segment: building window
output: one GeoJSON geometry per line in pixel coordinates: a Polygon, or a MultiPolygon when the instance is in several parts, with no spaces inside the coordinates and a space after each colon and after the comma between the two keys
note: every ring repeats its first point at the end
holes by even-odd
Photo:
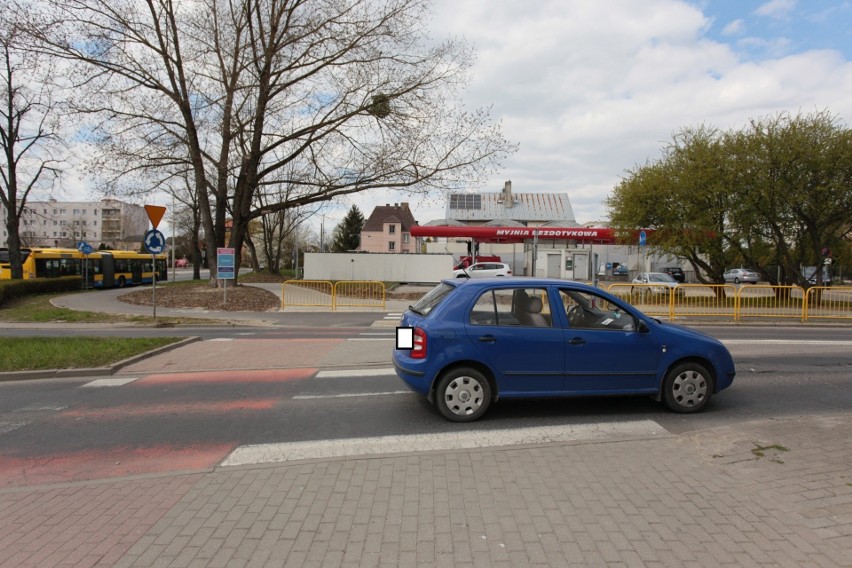
{"type": "Polygon", "coordinates": [[[396,233],[396,225],[392,224],[388,226],[389,231],[389,235],[390,233],[392,235],[396,233]]]}
{"type": "Polygon", "coordinates": [[[408,244],[410,241],[410,234],[408,233],[403,233],[402,237],[402,241],[404,244],[408,244]]]}
{"type": "Polygon", "coordinates": [[[388,243],[388,249],[390,252],[394,252],[395,250],[395,242],[392,241],[388,243]]]}

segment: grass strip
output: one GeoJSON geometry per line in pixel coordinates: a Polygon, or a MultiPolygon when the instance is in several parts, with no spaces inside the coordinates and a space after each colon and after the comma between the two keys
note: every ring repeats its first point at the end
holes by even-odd
{"type": "Polygon", "coordinates": [[[179,337],[135,338],[65,337],[0,337],[0,372],[54,369],[89,368],[105,366],[142,353],[183,340],[179,337]]]}

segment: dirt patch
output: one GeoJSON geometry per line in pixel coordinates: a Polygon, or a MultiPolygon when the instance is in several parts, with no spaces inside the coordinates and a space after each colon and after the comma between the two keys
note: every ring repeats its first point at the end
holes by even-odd
{"type": "MultiPolygon", "coordinates": [[[[280,307],[281,301],[277,295],[269,291],[257,287],[241,285],[227,287],[227,303],[224,302],[225,296],[223,289],[210,288],[206,283],[195,286],[179,286],[157,287],[156,292],[156,298],[157,306],[167,308],[202,309],[210,311],[245,311],[256,312],[277,311],[280,307]]],[[[119,300],[130,304],[148,306],[152,305],[152,291],[148,289],[133,292],[120,296],[119,300]]]]}

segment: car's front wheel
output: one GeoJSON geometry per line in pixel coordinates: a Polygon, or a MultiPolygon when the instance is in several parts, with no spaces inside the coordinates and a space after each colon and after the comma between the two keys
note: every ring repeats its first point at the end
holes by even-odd
{"type": "Polygon", "coordinates": [[[713,390],[713,379],[707,368],[696,362],[686,362],[673,367],[666,376],[663,385],[663,398],[668,408],[679,413],[693,413],[701,411],[708,402],[713,390]]]}
{"type": "Polygon", "coordinates": [[[449,420],[457,422],[468,422],[476,420],[485,413],[491,403],[491,387],[487,378],[478,370],[467,367],[461,367],[449,371],[442,376],[437,385],[436,392],[436,405],[441,413],[449,420]]]}

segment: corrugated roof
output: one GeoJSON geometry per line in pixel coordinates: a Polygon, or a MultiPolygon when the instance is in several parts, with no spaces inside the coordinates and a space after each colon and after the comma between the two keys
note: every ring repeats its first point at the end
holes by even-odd
{"type": "Polygon", "coordinates": [[[505,203],[504,192],[480,193],[480,205],[479,209],[467,208],[459,209],[450,207],[450,201],[447,207],[447,218],[461,221],[474,222],[485,222],[499,220],[512,220],[522,222],[548,222],[557,221],[568,226],[576,225],[574,214],[567,194],[547,193],[518,193],[512,194],[513,202],[511,208],[505,203]]]}

